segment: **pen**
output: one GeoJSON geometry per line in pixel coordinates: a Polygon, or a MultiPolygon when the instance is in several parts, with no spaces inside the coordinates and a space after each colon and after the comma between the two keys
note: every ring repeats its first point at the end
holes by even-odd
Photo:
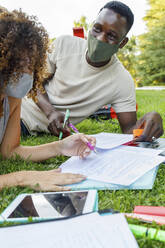
{"type": "MultiPolygon", "coordinates": [[[[65,113],[64,121],[63,126],[64,129],[67,119],[68,120],[70,113],[69,109],[67,109],[65,113]]],[[[61,140],[63,135],[62,130],[59,135],[59,140],[61,140]]]]}
{"type": "Polygon", "coordinates": [[[148,237],[150,239],[157,240],[165,242],[165,231],[161,230],[158,230],[154,228],[150,228],[138,225],[130,224],[129,225],[129,226],[131,230],[136,237],[148,237]]]}
{"type": "MultiPolygon", "coordinates": [[[[87,142],[87,146],[88,146],[90,150],[94,151],[96,154],[97,152],[94,146],[91,146],[93,145],[89,142],[87,142]]],[[[78,129],[71,123],[69,123],[69,127],[73,129],[72,130],[76,133],[79,133],[78,129]]]]}

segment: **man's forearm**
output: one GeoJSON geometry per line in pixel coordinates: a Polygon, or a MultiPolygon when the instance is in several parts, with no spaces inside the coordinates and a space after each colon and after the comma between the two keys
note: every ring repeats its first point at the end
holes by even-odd
{"type": "Polygon", "coordinates": [[[37,99],[38,99],[37,103],[36,103],[39,108],[43,111],[47,118],[49,116],[51,112],[55,110],[53,105],[50,103],[49,98],[47,92],[43,93],[41,93],[38,89],[37,95],[37,99]]]}
{"type": "Polygon", "coordinates": [[[122,131],[124,134],[131,134],[133,133],[133,129],[135,129],[137,127],[138,123],[136,115],[136,112],[124,112],[122,113],[117,113],[117,117],[122,131]]]}
{"type": "Polygon", "coordinates": [[[38,91],[38,102],[37,104],[38,106],[43,112],[47,118],[49,122],[47,128],[50,133],[56,136],[59,136],[60,131],[64,132],[63,133],[63,137],[70,135],[70,134],[67,124],[64,129],[64,126],[63,128],[64,119],[65,115],[62,113],[56,110],[54,106],[53,106],[49,100],[48,94],[45,92],[44,94],[38,91]]]}
{"type": "Polygon", "coordinates": [[[126,134],[132,134],[134,129],[136,129],[137,125],[136,124],[131,126],[130,126],[122,130],[123,133],[126,134]]]}
{"type": "MultiPolygon", "coordinates": [[[[46,91],[44,92],[46,93],[41,92],[38,88],[37,93],[37,99],[38,99],[37,103],[36,103],[39,108],[43,111],[47,118],[49,116],[51,112],[55,110],[51,103],[50,103],[48,95],[46,91]]],[[[54,74],[48,74],[50,75],[46,78],[45,79],[43,82],[43,84],[44,86],[49,83],[49,81],[53,78],[54,74]]]]}

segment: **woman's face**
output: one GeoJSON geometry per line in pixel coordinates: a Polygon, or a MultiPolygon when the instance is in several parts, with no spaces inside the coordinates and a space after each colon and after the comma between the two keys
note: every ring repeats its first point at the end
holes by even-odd
{"type": "Polygon", "coordinates": [[[9,96],[16,98],[22,98],[32,89],[33,85],[33,75],[26,72],[25,73],[24,72],[20,78],[19,78],[17,83],[15,84],[13,84],[9,82],[6,87],[5,90],[6,95],[9,96]]]}

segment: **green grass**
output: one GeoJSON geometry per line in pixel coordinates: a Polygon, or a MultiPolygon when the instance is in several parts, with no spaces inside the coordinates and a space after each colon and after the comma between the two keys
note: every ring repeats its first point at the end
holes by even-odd
{"type": "MultiPolygon", "coordinates": [[[[157,206],[161,205],[165,205],[165,166],[161,165],[158,171],[154,186],[152,190],[120,190],[112,191],[108,190],[104,191],[99,191],[99,209],[109,208],[113,208],[122,212],[131,212],[135,205],[153,205],[157,206]]],[[[138,114],[138,118],[139,118],[149,111],[156,111],[160,113],[163,119],[164,127],[165,125],[165,91],[137,91],[138,114]]],[[[20,160],[19,158],[14,161],[10,160],[4,161],[0,159],[0,173],[3,174],[15,171],[22,170],[45,170],[49,169],[56,168],[63,162],[68,158],[62,157],[58,157],[56,158],[50,159],[41,163],[32,163],[34,162],[20,160]]],[[[117,121],[115,120],[109,121],[105,121],[97,122],[89,119],[84,121],[77,126],[81,132],[88,134],[92,134],[102,132],[112,132],[121,133],[121,131],[117,121]]],[[[28,188],[12,187],[14,188],[7,188],[3,189],[0,193],[0,212],[2,212],[8,205],[18,194],[23,193],[30,193],[35,191],[28,188]]],[[[41,136],[26,138],[22,139],[21,143],[24,145],[36,145],[54,141],[56,138],[46,135],[41,136]]],[[[137,240],[140,247],[143,248],[161,248],[165,247],[164,243],[144,238],[138,238],[137,240]]],[[[141,224],[154,227],[165,230],[165,226],[159,226],[155,224],[141,224]]],[[[140,224],[140,222],[136,220],[127,219],[129,223],[136,223],[140,224]]]]}

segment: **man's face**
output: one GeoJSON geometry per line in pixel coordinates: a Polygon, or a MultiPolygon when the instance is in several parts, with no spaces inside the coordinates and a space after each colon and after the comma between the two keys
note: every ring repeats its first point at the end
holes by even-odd
{"type": "MultiPolygon", "coordinates": [[[[127,39],[125,36],[127,32],[127,22],[126,18],[121,16],[120,14],[116,13],[112,10],[105,8],[99,14],[95,21],[93,26],[91,30],[91,34],[96,38],[101,41],[111,44],[116,44],[120,43],[123,39],[127,39]]],[[[121,45],[120,49],[121,48],[126,44],[122,44],[123,43],[122,41],[121,45]]]]}

